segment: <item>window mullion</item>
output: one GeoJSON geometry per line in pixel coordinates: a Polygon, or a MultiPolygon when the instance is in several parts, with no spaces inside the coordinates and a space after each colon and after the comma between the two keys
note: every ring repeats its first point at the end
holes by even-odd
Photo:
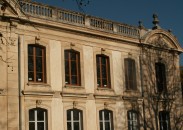
{"type": "Polygon", "coordinates": [[[79,111],[79,129],[81,130],[81,113],[79,111]]]}
{"type": "Polygon", "coordinates": [[[37,125],[38,127],[37,122],[38,124],[37,117],[37,110],[35,110],[35,130],[37,130],[37,125]]]}
{"type": "Polygon", "coordinates": [[[112,130],[111,127],[112,129],[111,123],[112,125],[111,121],[112,123],[111,114],[110,112],[109,114],[109,120],[110,130],[112,130]]]}
{"type": "Polygon", "coordinates": [[[105,120],[104,115],[104,111],[102,111],[102,118],[103,130],[105,130],[105,120]]]}
{"type": "Polygon", "coordinates": [[[46,126],[46,115],[44,111],[44,120],[43,118],[44,125],[44,129],[46,130],[47,129],[46,126]]]}
{"type": "Polygon", "coordinates": [[[71,113],[71,130],[74,130],[74,125],[73,114],[74,114],[72,110],[71,113]]]}

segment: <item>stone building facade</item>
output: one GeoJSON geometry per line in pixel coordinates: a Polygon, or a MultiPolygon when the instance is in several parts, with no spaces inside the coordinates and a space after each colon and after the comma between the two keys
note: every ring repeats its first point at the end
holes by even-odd
{"type": "Polygon", "coordinates": [[[179,55],[183,50],[180,46],[176,38],[171,32],[160,28],[158,21],[157,16],[153,15],[154,21],[154,25],[153,29],[145,29],[140,22],[139,27],[132,26],[79,13],[61,9],[29,1],[3,0],[0,3],[1,8],[0,13],[0,72],[1,76],[0,81],[0,130],[166,130],[175,129],[179,130],[183,129],[182,109],[183,110],[180,86],[179,63],[179,55]]]}

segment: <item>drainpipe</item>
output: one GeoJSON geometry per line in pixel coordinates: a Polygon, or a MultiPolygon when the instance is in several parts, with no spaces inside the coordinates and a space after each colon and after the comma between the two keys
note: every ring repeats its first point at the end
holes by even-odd
{"type": "Polygon", "coordinates": [[[20,35],[18,35],[18,82],[19,96],[19,130],[22,130],[22,109],[21,94],[21,48],[20,35]]]}

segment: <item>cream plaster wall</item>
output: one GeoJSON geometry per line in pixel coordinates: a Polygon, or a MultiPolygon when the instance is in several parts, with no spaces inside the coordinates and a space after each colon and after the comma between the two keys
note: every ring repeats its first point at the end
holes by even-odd
{"type": "Polygon", "coordinates": [[[51,89],[54,91],[62,91],[62,72],[61,67],[62,69],[61,55],[62,57],[61,52],[61,45],[59,41],[51,40],[50,39],[49,47],[50,45],[49,49],[50,47],[50,62],[49,60],[50,68],[50,78],[51,82],[50,80],[51,89]]]}

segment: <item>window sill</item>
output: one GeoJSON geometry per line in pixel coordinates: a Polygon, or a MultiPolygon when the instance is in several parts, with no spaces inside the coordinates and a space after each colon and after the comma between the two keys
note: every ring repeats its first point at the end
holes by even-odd
{"type": "Polygon", "coordinates": [[[111,88],[107,88],[97,87],[97,90],[102,91],[115,91],[111,88]]]}
{"type": "Polygon", "coordinates": [[[69,88],[74,89],[84,89],[84,87],[83,86],[71,85],[65,85],[64,88],[68,88],[69,90],[69,88]]]}
{"type": "Polygon", "coordinates": [[[50,87],[50,85],[45,83],[40,82],[42,83],[36,82],[28,82],[27,84],[28,86],[32,86],[35,87],[33,86],[40,87],[50,87]]]}

